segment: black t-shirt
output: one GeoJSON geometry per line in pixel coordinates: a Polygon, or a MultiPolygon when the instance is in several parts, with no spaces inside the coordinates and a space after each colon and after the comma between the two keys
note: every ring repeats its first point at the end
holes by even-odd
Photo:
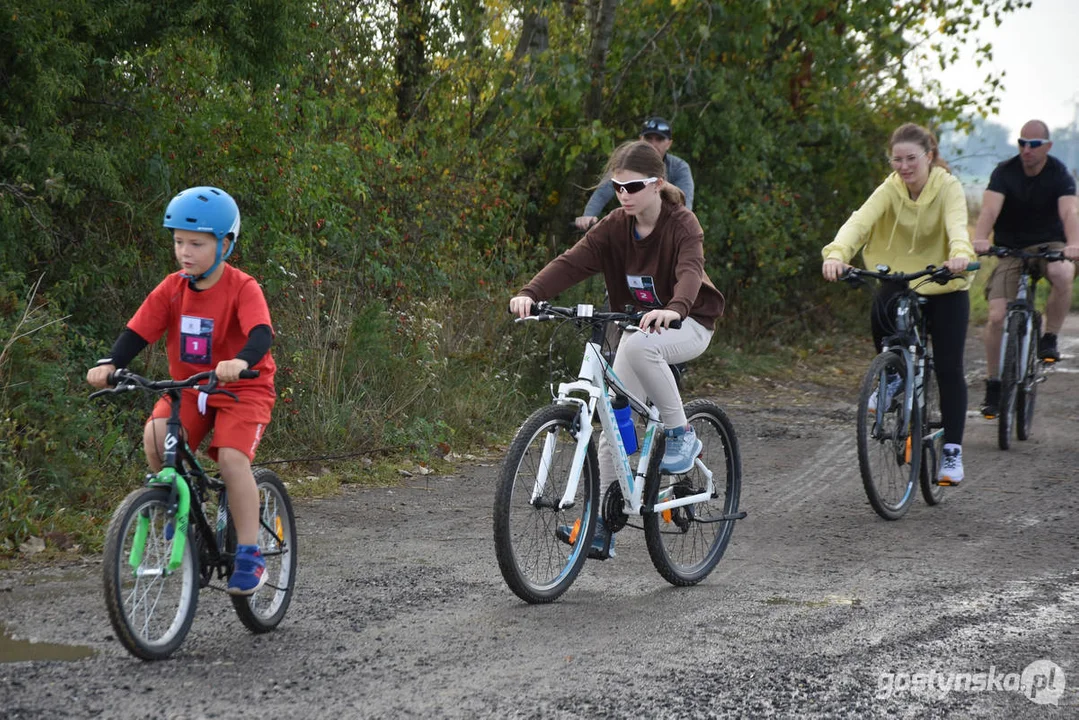
{"type": "Polygon", "coordinates": [[[1065,240],[1063,224],[1060,218],[1058,203],[1060,197],[1076,194],[1076,182],[1064,164],[1052,156],[1047,156],[1046,164],[1038,175],[1031,177],[1025,175],[1019,155],[997,165],[991,176],[988,189],[1004,195],[1003,205],[994,227],[994,244],[1014,248],[1023,248],[1049,242],[1061,242],[1065,240]]]}

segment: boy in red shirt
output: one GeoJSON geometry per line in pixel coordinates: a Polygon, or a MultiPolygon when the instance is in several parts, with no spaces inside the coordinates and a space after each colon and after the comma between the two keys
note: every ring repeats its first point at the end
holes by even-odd
{"type": "MultiPolygon", "coordinates": [[[[270,418],[276,395],[273,380],[276,367],[269,350],[273,334],[268,307],[260,286],[252,277],[224,262],[234,249],[240,226],[240,213],[233,198],[216,187],[195,187],[178,193],[166,207],[163,226],[173,231],[175,257],[182,270],[167,277],[150,293],[113,346],[111,354],[88,371],[87,381],[96,388],[105,388],[110,373],[127,365],[143,348],[165,335],[170,375],[178,381],[211,368],[239,401],[224,395],[207,395],[184,389],[181,418],[190,447],[197,448],[210,429],[214,430],[208,454],[216,461],[227,488],[229,510],[236,529],[238,548],[227,591],[234,595],[251,595],[265,583],[265,563],[258,548],[259,495],[250,464],[270,418]],[[250,368],[259,371],[258,378],[239,380],[240,371],[250,368]]],[[[161,469],[170,399],[166,397],[158,401],[144,429],[144,449],[149,466],[155,473],[161,469]]]]}

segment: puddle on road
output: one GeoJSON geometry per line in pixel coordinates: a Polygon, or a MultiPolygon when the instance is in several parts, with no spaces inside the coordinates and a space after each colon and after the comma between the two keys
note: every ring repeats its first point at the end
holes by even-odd
{"type": "Polygon", "coordinates": [[[766,604],[773,605],[793,605],[805,607],[818,608],[836,606],[849,606],[853,608],[862,608],[862,601],[858,598],[854,597],[832,596],[827,596],[820,600],[800,600],[779,596],[773,596],[765,600],[766,604]]]}
{"type": "Polygon", "coordinates": [[[92,648],[84,646],[59,644],[16,639],[9,634],[4,626],[0,623],[0,663],[50,660],[55,661],[73,661],[90,657],[95,654],[92,648]]]}

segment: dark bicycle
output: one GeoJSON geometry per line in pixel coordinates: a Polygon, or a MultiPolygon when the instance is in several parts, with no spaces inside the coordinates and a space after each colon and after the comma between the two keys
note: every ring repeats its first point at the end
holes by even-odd
{"type": "Polygon", "coordinates": [[[1033,260],[1043,259],[1049,262],[1065,260],[1062,252],[1049,250],[1047,246],[1040,246],[1036,252],[993,245],[988,249],[987,255],[1018,258],[1021,262],[1016,298],[1008,304],[1001,341],[1000,368],[1001,387],[998,414],[998,447],[1003,450],[1009,450],[1013,424],[1018,441],[1026,441],[1031,434],[1037,386],[1046,379],[1045,366],[1053,360],[1039,360],[1037,348],[1041,332],[1041,315],[1035,307],[1035,286],[1040,277],[1039,267],[1033,260]]]}
{"type": "MultiPolygon", "coordinates": [[[[862,285],[867,277],[902,286],[889,303],[892,334],[883,340],[881,353],[873,359],[863,381],[859,398],[857,438],[859,464],[864,487],[872,508],[883,518],[893,520],[902,517],[913,503],[917,479],[927,505],[937,505],[943,498],[943,489],[937,478],[943,443],[943,422],[941,417],[939,388],[936,382],[931,340],[922,307],[926,301],[915,289],[923,283],[934,282],[944,284],[956,278],[946,267],[930,267],[914,273],[892,273],[887,266],[877,266],[876,271],[851,268],[840,278],[853,285],[862,285]]],[[[980,265],[972,262],[966,270],[976,270],[980,265]]]]}
{"type": "MultiPolygon", "coordinates": [[[[93,393],[91,397],[137,390],[168,395],[172,400],[164,444],[163,470],[148,476],[146,487],[131,492],[116,510],[107,531],[103,564],[105,599],[110,620],[120,642],[136,657],[152,661],[166,658],[180,646],[192,624],[201,588],[223,590],[232,571],[236,547],[235,529],[227,507],[227,494],[223,481],[204,472],[184,438],[180,416],[182,390],[191,388],[210,394],[236,395],[218,386],[214,372],[203,372],[181,381],[151,381],[121,368],[109,376],[111,388],[93,393]]],[[[296,526],[291,502],[284,486],[275,473],[262,467],[254,470],[260,500],[258,545],[266,563],[267,583],[251,596],[230,596],[238,617],[251,632],[266,633],[280,624],[291,601],[296,575],[296,526]]],[[[257,377],[257,371],[244,370],[240,378],[257,377]]]]}

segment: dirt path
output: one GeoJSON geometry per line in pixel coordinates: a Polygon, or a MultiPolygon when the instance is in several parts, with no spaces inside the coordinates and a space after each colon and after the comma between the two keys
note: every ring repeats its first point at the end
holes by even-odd
{"type": "MultiPolygon", "coordinates": [[[[744,467],[743,506],[751,515],[739,524],[726,556],[713,575],[694,589],[673,589],[653,570],[639,530],[621,533],[616,561],[590,563],[560,602],[527,607],[508,591],[499,574],[492,545],[491,512],[496,461],[461,468],[456,476],[413,478],[400,488],[356,490],[298,507],[301,578],[289,616],[277,632],[255,638],[243,629],[224,596],[204,593],[187,642],[171,661],[149,665],[130,658],[112,636],[101,597],[99,558],[30,571],[0,573],[0,620],[12,637],[89,648],[94,654],[74,661],[0,662],[0,718],[479,717],[963,717],[1008,718],[1075,717],[1079,712],[1079,579],[1075,469],[1079,463],[1079,322],[1072,318],[1066,331],[1065,360],[1041,389],[1034,438],[1004,453],[996,448],[996,425],[971,415],[964,450],[969,481],[934,509],[919,501],[898,523],[881,521],[867,505],[858,474],[853,437],[855,378],[845,392],[810,384],[755,386],[719,395],[740,434],[744,467]],[[1067,679],[1062,697],[1050,691],[1067,679]]],[[[981,400],[980,347],[970,338],[971,408],[981,400]]],[[[10,643],[0,647],[0,661],[20,651],[10,643]]]]}

